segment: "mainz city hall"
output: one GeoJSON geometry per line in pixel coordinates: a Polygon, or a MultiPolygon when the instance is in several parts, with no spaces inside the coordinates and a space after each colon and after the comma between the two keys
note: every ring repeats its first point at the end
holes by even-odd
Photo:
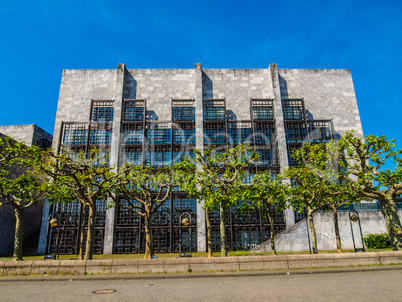
{"type": "MultiPolygon", "coordinates": [[[[195,148],[202,150],[213,147],[225,149],[247,141],[260,157],[249,172],[267,170],[274,174],[296,163],[289,154],[305,142],[324,142],[341,137],[349,130],[353,130],[359,135],[363,135],[351,72],[345,69],[278,69],[276,64],[271,64],[265,69],[203,69],[201,64],[195,64],[194,69],[127,69],[124,64],[118,64],[116,69],[63,70],[52,147],[59,152],[66,149],[86,152],[93,146],[104,152],[109,152],[109,163],[113,166],[119,166],[126,162],[161,167],[182,160],[183,156],[193,156],[195,148]]],[[[192,251],[206,251],[206,222],[202,202],[191,198],[184,192],[173,190],[169,198],[153,217],[154,250],[158,253],[179,251],[179,215],[184,212],[191,212],[192,251]]],[[[145,239],[144,222],[141,217],[119,207],[107,208],[107,200],[99,200],[96,220],[94,253],[143,253],[145,249],[145,239]]],[[[248,250],[270,238],[270,224],[261,211],[241,211],[236,207],[231,207],[227,214],[227,242],[230,250],[248,250]]],[[[57,213],[64,226],[63,239],[59,248],[61,254],[77,254],[81,228],[82,210],[79,201],[66,204],[45,204],[42,217],[46,220],[50,213],[57,213]]],[[[305,217],[290,208],[276,215],[274,228],[276,233],[292,226],[305,217]]],[[[210,213],[214,250],[220,249],[219,226],[219,211],[210,213]]],[[[50,249],[54,248],[56,236],[48,235],[50,249]]]]}

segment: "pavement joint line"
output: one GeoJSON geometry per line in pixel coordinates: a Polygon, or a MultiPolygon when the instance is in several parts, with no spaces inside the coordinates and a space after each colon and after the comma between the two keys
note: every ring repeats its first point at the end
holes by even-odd
{"type": "Polygon", "coordinates": [[[114,274],[102,274],[86,276],[62,275],[36,276],[23,276],[26,278],[21,278],[21,276],[0,276],[0,282],[23,282],[48,281],[53,282],[60,281],[100,281],[121,280],[162,279],[177,279],[200,278],[223,278],[248,277],[288,275],[304,275],[334,273],[345,273],[362,272],[379,271],[402,270],[402,265],[389,265],[385,267],[382,265],[376,265],[372,266],[324,268],[289,269],[275,270],[269,270],[245,271],[235,272],[231,271],[215,272],[185,273],[174,273],[134,274],[120,274],[112,276],[109,276],[114,274]]]}

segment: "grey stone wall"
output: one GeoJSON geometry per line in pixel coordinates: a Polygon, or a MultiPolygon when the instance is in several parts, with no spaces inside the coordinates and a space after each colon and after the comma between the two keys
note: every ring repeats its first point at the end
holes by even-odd
{"type": "Polygon", "coordinates": [[[125,82],[124,99],[147,99],[147,112],[153,111],[156,115],[154,118],[160,121],[171,121],[171,99],[195,99],[195,73],[194,69],[128,69],[128,73],[125,82]]]}
{"type": "Polygon", "coordinates": [[[31,146],[33,142],[33,138],[35,129],[35,125],[31,124],[29,125],[18,125],[0,126],[0,133],[4,134],[18,141],[24,141],[26,145],[31,146]]]}
{"type": "Polygon", "coordinates": [[[36,125],[32,124],[26,125],[14,125],[0,126],[0,133],[4,134],[11,137],[15,140],[19,141],[23,141],[28,146],[36,145],[40,146],[42,137],[50,142],[52,141],[52,135],[36,125]]]}
{"type": "Polygon", "coordinates": [[[363,135],[363,133],[354,87],[350,70],[342,69],[279,69],[281,92],[282,98],[304,98],[308,119],[333,119],[334,127],[335,131],[340,135],[344,135],[347,130],[355,130],[357,134],[363,135]]]}
{"type": "Polygon", "coordinates": [[[226,99],[226,109],[232,111],[237,120],[250,120],[250,98],[274,98],[271,75],[267,69],[203,69],[203,99],[226,99]]]}

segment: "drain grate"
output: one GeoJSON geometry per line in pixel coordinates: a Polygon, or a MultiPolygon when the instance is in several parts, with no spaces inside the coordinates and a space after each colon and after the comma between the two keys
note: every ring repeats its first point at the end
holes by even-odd
{"type": "Polygon", "coordinates": [[[111,294],[117,292],[117,290],[113,289],[99,289],[101,290],[96,290],[92,292],[95,294],[111,294]]]}

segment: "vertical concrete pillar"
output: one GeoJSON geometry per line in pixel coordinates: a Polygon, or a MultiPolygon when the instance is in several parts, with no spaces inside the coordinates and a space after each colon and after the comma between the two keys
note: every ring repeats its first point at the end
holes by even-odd
{"type": "MultiPolygon", "coordinates": [[[[116,81],[116,86],[114,102],[114,111],[113,124],[110,155],[110,165],[115,167],[116,171],[119,164],[119,160],[121,141],[121,131],[122,109],[124,94],[124,86],[126,69],[124,64],[118,64],[117,68],[116,81]]],[[[113,249],[115,218],[115,207],[106,210],[105,230],[104,239],[104,254],[113,254],[113,249]]]]}
{"type": "MultiPolygon", "coordinates": [[[[278,154],[277,154],[279,162],[281,168],[281,172],[285,169],[289,167],[288,162],[288,158],[286,140],[284,123],[282,105],[282,101],[280,89],[279,76],[277,64],[270,64],[269,69],[271,75],[273,92],[274,92],[274,116],[275,122],[277,143],[278,149],[278,154]]],[[[294,211],[292,206],[284,211],[285,221],[287,229],[295,224],[295,218],[294,211]]]]}
{"type": "MultiPolygon", "coordinates": [[[[202,65],[198,62],[195,66],[195,116],[196,138],[196,148],[202,151],[204,146],[203,141],[203,102],[202,71],[202,65]]],[[[201,208],[204,204],[204,202],[197,202],[197,252],[204,252],[207,250],[206,245],[206,223],[205,210],[201,208]]]]}
{"type": "Polygon", "coordinates": [[[38,249],[38,254],[44,255],[46,251],[45,252],[47,230],[48,222],[48,218],[50,214],[50,205],[48,199],[45,199],[43,208],[41,225],[39,238],[38,249]]]}

